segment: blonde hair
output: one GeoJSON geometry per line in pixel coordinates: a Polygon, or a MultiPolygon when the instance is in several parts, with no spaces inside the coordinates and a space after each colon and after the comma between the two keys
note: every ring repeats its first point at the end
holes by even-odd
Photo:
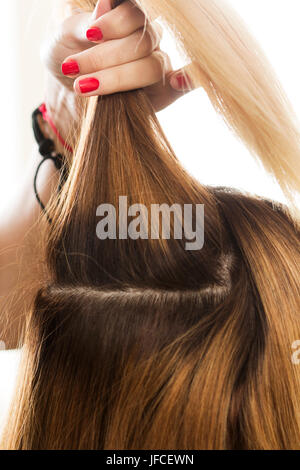
{"type": "MultiPolygon", "coordinates": [[[[139,4],[149,16],[160,16],[172,30],[192,63],[190,79],[204,87],[216,109],[221,112],[229,126],[276,178],[291,202],[291,209],[237,192],[202,186],[183,170],[166,139],[149,102],[142,90],[89,100],[82,122],[76,154],[68,164],[69,178],[51,215],[53,223],[45,238],[50,279],[48,285],[40,286],[27,325],[20,385],[1,446],[11,449],[300,449],[300,370],[291,360],[293,342],[300,337],[299,298],[299,241],[294,194],[300,188],[298,129],[286,99],[258,47],[226,5],[214,0],[140,0],[139,4]],[[205,245],[201,251],[187,253],[182,240],[97,240],[95,234],[95,209],[103,202],[117,205],[119,195],[128,195],[128,204],[138,201],[148,207],[154,203],[205,204],[205,245]]],[[[90,10],[95,6],[95,1],[73,0],[72,5],[90,10]]]]}

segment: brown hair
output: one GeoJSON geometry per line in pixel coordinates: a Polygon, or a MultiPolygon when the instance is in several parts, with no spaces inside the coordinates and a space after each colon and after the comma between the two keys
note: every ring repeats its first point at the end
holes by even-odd
{"type": "MultiPolygon", "coordinates": [[[[52,216],[53,223],[45,236],[50,280],[48,285],[40,287],[27,324],[19,386],[1,446],[11,449],[300,449],[300,368],[292,363],[292,343],[300,337],[299,301],[299,230],[287,207],[234,191],[202,186],[184,171],[170,147],[143,90],[88,100],[75,157],[69,164],[69,177],[52,216]],[[119,195],[127,195],[129,204],[205,204],[205,244],[201,251],[186,251],[183,240],[99,240],[96,236],[96,210],[100,203],[110,203],[117,207],[119,195]]],[[[193,60],[191,79],[202,81],[212,100],[231,126],[275,176],[292,199],[292,190],[299,189],[299,174],[291,171],[294,163],[299,168],[298,136],[283,96],[269,79],[267,66],[257,69],[258,55],[251,51],[248,37],[217,1],[191,1],[191,10],[182,1],[146,0],[138,3],[147,9],[147,14],[160,13],[181,37],[186,51],[193,60]]],[[[73,0],[74,5],[89,9],[95,6],[95,1],[73,0]]]]}

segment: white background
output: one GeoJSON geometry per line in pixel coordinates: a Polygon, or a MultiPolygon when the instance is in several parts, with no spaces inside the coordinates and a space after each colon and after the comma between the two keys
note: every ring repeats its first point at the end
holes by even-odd
{"type": "MultiPolygon", "coordinates": [[[[5,204],[8,195],[17,187],[19,179],[23,174],[24,163],[30,156],[33,142],[30,124],[31,112],[44,99],[43,72],[39,57],[39,51],[54,0],[11,0],[1,3],[0,35],[1,43],[1,64],[0,85],[2,106],[0,108],[0,125],[2,154],[0,184],[0,205],[5,204]]],[[[220,118],[216,115],[203,91],[197,90],[158,114],[164,129],[178,156],[190,172],[205,184],[234,186],[275,199],[282,199],[281,193],[277,186],[252,159],[245,148],[231,135],[220,118]]],[[[291,100],[298,115],[300,116],[300,93],[299,89],[300,77],[299,53],[300,45],[300,0],[228,0],[247,22],[250,29],[259,41],[273,65],[291,100]]],[[[169,52],[175,67],[180,64],[172,41],[167,36],[163,42],[163,48],[169,52]]]]}

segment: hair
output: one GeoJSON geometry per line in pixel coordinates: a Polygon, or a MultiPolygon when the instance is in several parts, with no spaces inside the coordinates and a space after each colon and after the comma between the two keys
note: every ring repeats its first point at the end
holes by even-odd
{"type": "MultiPolygon", "coordinates": [[[[263,54],[233,12],[220,0],[140,0],[138,4],[150,18],[159,16],[172,31],[191,63],[189,77],[196,84],[204,87],[217,111],[221,113],[228,125],[279,183],[290,203],[284,205],[233,190],[203,186],[182,168],[163,133],[150,103],[142,89],[89,100],[83,114],[74,157],[68,161],[69,177],[51,214],[53,222],[45,235],[49,283],[40,286],[27,322],[18,387],[2,442],[4,449],[300,449],[300,368],[291,361],[293,341],[300,339],[299,228],[295,197],[300,186],[299,131],[288,102],[263,54]],[[185,251],[184,240],[118,240],[99,240],[96,236],[96,208],[103,203],[110,203],[117,207],[120,195],[127,195],[129,205],[138,201],[149,208],[151,204],[205,204],[205,244],[200,251],[185,251]]],[[[72,0],[72,5],[90,11],[95,7],[95,0],[72,0]]]]}

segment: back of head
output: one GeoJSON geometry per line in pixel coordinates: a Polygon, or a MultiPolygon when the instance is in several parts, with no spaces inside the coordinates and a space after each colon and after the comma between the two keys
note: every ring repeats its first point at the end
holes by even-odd
{"type": "MultiPolygon", "coordinates": [[[[293,199],[295,190],[299,190],[299,134],[287,102],[269,68],[258,53],[250,52],[253,42],[222,1],[192,0],[188,8],[184,1],[141,0],[139,4],[150,15],[160,15],[175,30],[188,56],[192,58],[191,78],[206,89],[215,107],[220,111],[230,126],[278,180],[291,202],[291,209],[236,192],[202,186],[181,167],[165,137],[148,100],[142,90],[89,100],[84,116],[76,153],[69,165],[69,176],[52,216],[53,224],[45,236],[48,266],[51,274],[49,285],[40,288],[28,320],[19,389],[3,441],[4,448],[22,449],[299,449],[300,368],[291,362],[291,344],[300,337],[299,301],[299,234],[297,212],[293,199]],[[100,204],[112,204],[119,216],[119,197],[126,195],[129,206],[138,202],[150,211],[152,205],[205,205],[205,241],[202,250],[188,251],[182,239],[97,239],[96,234],[96,212],[100,204]]],[[[74,0],[73,4],[90,10],[96,1],[74,0]]],[[[170,223],[174,230],[176,214],[170,223]]]]}

